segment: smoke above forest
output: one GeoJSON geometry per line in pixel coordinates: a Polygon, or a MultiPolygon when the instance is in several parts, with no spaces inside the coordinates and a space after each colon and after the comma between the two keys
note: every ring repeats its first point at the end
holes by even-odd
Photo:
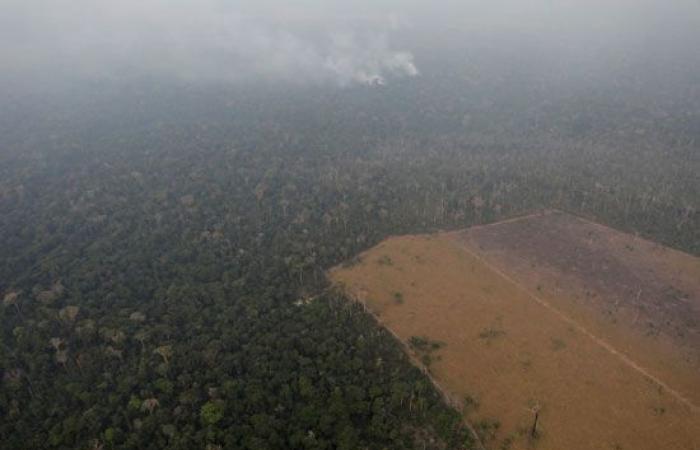
{"type": "Polygon", "coordinates": [[[240,2],[166,0],[98,2],[83,0],[58,0],[47,2],[29,1],[11,1],[4,7],[0,27],[0,47],[5,73],[23,77],[51,73],[56,76],[110,79],[169,76],[191,81],[235,82],[256,79],[301,83],[329,82],[344,86],[352,84],[385,84],[389,78],[417,76],[418,72],[412,53],[392,46],[389,37],[401,24],[395,16],[384,11],[369,21],[348,19],[328,10],[300,5],[293,8],[262,3],[256,5],[240,2]]]}
{"type": "MultiPolygon", "coordinates": [[[[439,64],[455,57],[442,54],[446,46],[460,49],[457,55],[470,55],[473,70],[479,69],[479,61],[505,54],[512,67],[524,67],[543,75],[558,71],[560,79],[577,79],[593,74],[607,80],[620,76],[620,71],[677,79],[694,72],[700,65],[696,47],[700,39],[700,3],[692,0],[663,1],[659,0],[538,0],[528,1],[442,0],[435,2],[416,0],[339,1],[301,0],[287,3],[280,0],[133,0],[110,1],[70,0],[3,0],[0,18],[0,80],[7,88],[9,81],[38,86],[57,81],[154,79],[234,83],[254,81],[308,85],[321,84],[343,86],[388,84],[398,79],[445,72],[439,64]]],[[[507,75],[507,67],[489,77],[507,75]]]]}

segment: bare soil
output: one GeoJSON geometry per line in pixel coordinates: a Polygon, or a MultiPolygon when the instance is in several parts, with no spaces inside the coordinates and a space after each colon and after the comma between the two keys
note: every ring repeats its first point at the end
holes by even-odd
{"type": "Polygon", "coordinates": [[[646,368],[648,372],[672,385],[695,405],[700,405],[700,259],[574,216],[555,211],[546,212],[515,220],[474,228],[451,235],[498,270],[566,314],[618,350],[646,368]]]}
{"type": "Polygon", "coordinates": [[[415,362],[423,361],[433,379],[450,398],[465,405],[465,419],[477,429],[488,449],[700,449],[700,344],[697,331],[700,318],[700,259],[559,212],[550,212],[452,233],[390,238],[360,256],[358,263],[333,269],[328,276],[366,306],[413,354],[415,362]],[[409,345],[413,337],[423,338],[436,346],[418,347],[409,345]],[[531,435],[535,409],[540,411],[536,436],[531,435]]]}

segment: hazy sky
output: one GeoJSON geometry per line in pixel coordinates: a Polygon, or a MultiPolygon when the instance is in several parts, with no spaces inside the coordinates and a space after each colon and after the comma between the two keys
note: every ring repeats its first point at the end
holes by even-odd
{"type": "Polygon", "coordinates": [[[212,81],[268,80],[272,82],[333,83],[341,86],[390,82],[393,78],[419,76],[422,69],[411,44],[423,40],[430,45],[432,35],[451,31],[465,48],[475,39],[491,39],[509,46],[520,35],[534,36],[539,45],[562,52],[562,57],[579,52],[607,52],[608,59],[648,52],[651,58],[666,56],[657,53],[678,53],[675,58],[693,58],[700,41],[700,2],[693,0],[520,0],[401,1],[237,0],[0,0],[0,67],[3,79],[23,79],[38,83],[54,78],[81,79],[117,79],[146,76],[212,81]],[[415,40],[396,39],[414,35],[415,40]]]}
{"type": "Polygon", "coordinates": [[[19,74],[35,73],[48,70],[66,75],[104,77],[163,75],[192,79],[208,79],[220,81],[234,81],[256,77],[287,81],[331,81],[343,85],[354,83],[381,83],[389,76],[415,76],[417,72],[411,53],[389,45],[389,33],[399,24],[391,13],[379,12],[368,15],[378,22],[360,24],[342,8],[319,7],[312,2],[253,2],[202,0],[130,0],[108,1],[82,0],[22,0],[3,3],[0,25],[0,48],[3,70],[19,74]]]}

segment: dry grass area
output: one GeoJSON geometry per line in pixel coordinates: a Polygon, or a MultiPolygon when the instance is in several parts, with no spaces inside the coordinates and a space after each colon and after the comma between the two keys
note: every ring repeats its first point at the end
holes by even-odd
{"type": "Polygon", "coordinates": [[[488,449],[700,449],[700,373],[698,327],[700,320],[700,263],[698,259],[562,213],[550,212],[459,232],[390,238],[360,256],[357,262],[333,269],[328,276],[369,308],[379,321],[410,347],[416,360],[424,363],[440,388],[465,404],[465,417],[479,431],[488,449]],[[536,436],[531,434],[535,408],[540,411],[536,436]]]}

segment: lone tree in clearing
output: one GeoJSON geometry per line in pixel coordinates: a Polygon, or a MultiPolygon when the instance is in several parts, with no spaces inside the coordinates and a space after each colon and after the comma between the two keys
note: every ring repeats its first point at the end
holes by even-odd
{"type": "Polygon", "coordinates": [[[534,419],[530,434],[531,438],[535,438],[538,436],[537,429],[538,422],[539,418],[539,415],[541,408],[539,404],[537,404],[530,410],[532,411],[534,415],[534,419]]]}

